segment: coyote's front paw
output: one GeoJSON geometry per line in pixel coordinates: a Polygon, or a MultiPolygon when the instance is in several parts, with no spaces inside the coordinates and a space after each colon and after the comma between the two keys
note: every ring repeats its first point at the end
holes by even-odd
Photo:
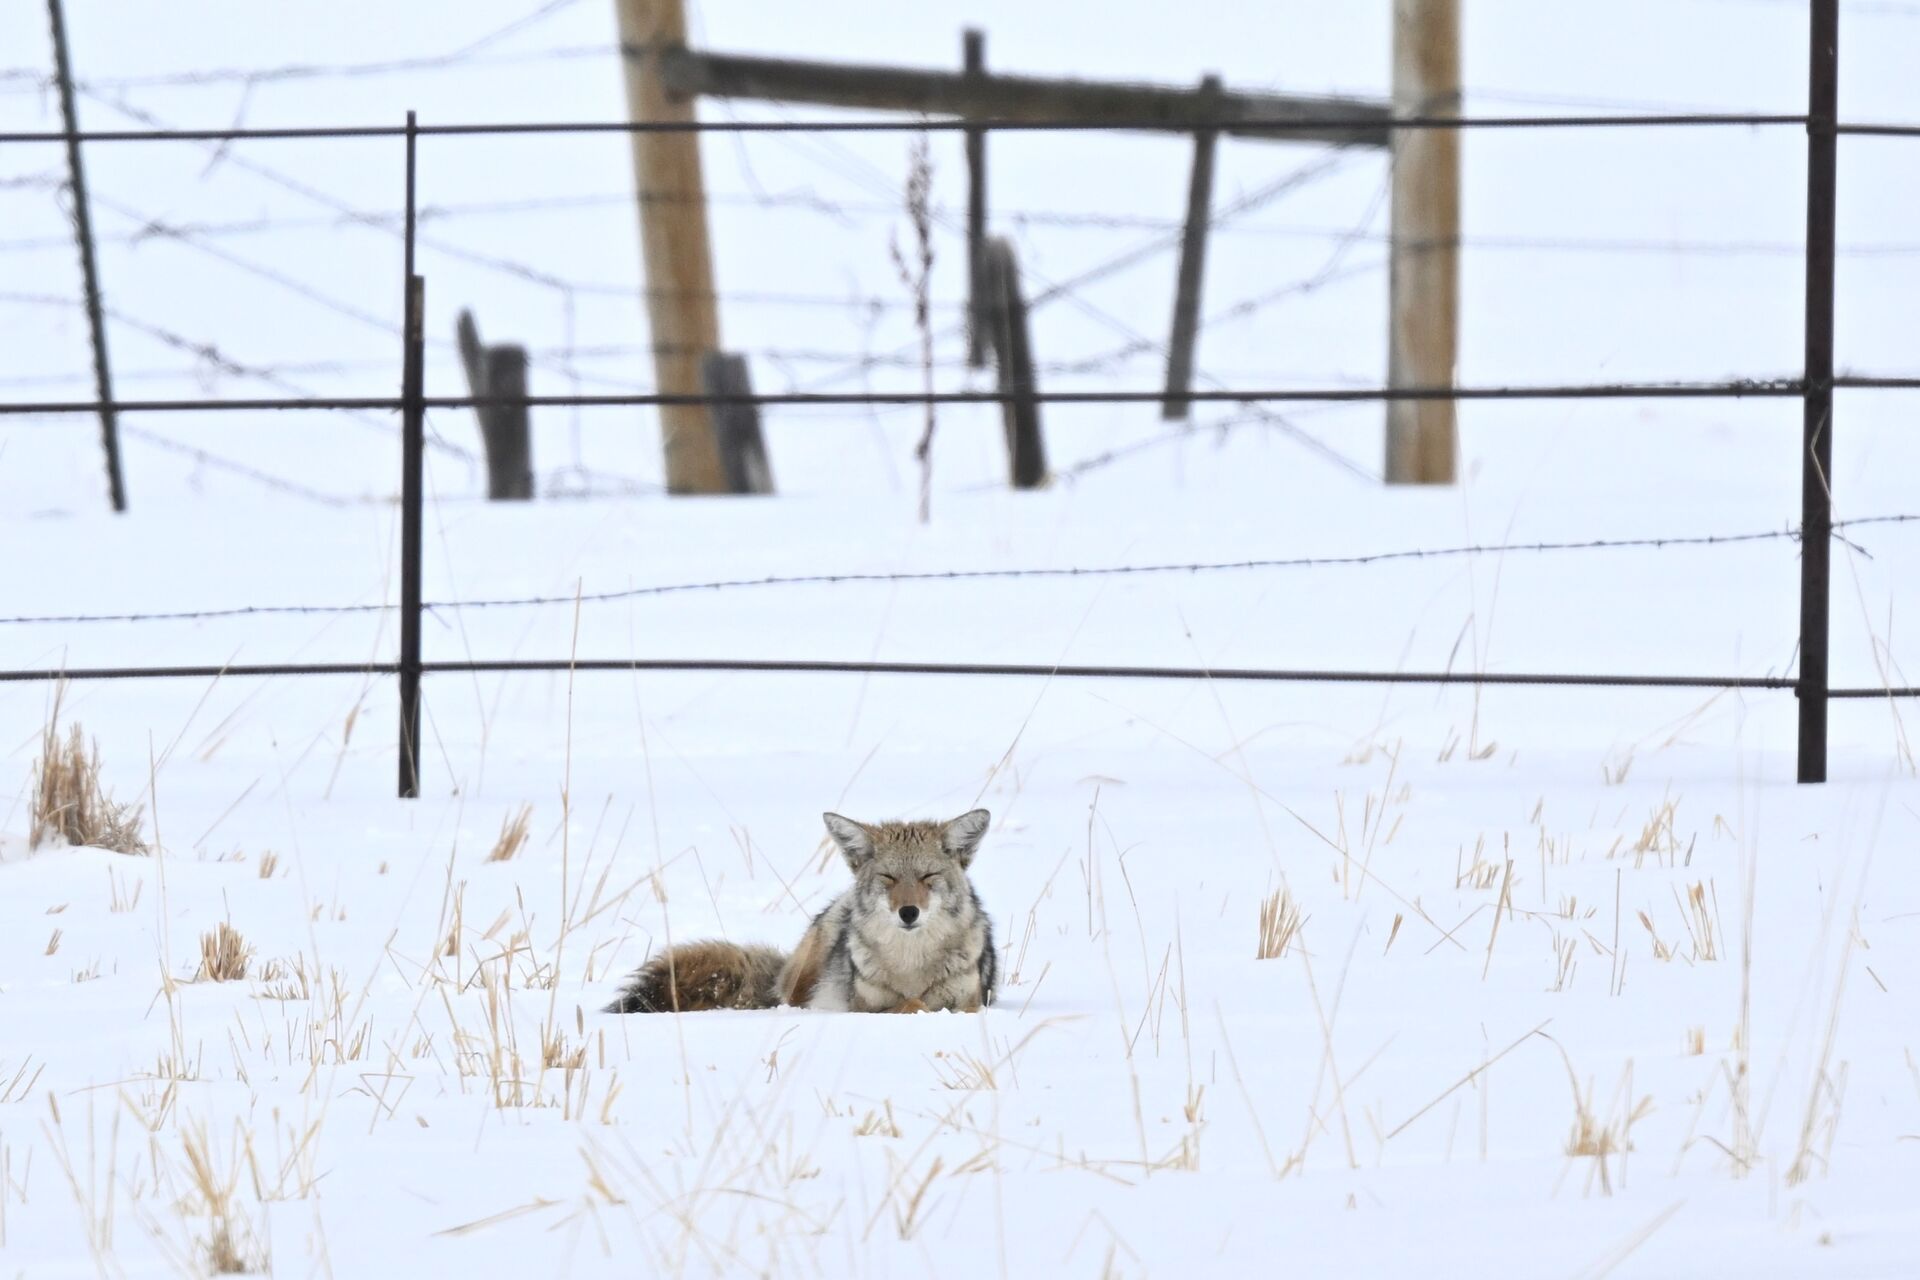
{"type": "Polygon", "coordinates": [[[888,1012],[897,1013],[915,1013],[928,1011],[928,1007],[919,998],[906,998],[888,1012]]]}

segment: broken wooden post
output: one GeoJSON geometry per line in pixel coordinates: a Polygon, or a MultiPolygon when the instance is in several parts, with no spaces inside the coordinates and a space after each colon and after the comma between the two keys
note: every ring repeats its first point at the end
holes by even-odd
{"type": "Polygon", "coordinates": [[[746,360],[741,356],[718,351],[707,353],[701,363],[701,371],[704,394],[716,398],[707,405],[714,426],[715,442],[729,494],[762,495],[774,492],[757,405],[750,400],[752,393],[746,360]]]}
{"type": "MultiPolygon", "coordinates": [[[[1164,420],[1184,419],[1188,416],[1199,316],[1200,301],[1218,135],[1218,128],[1206,127],[1195,130],[1194,154],[1168,355],[1166,389],[1161,411],[1164,420]]],[[[1223,90],[1219,76],[1209,75],[1201,83],[1200,91],[1203,102],[1217,105],[1223,90]]]]}
{"type": "Polygon", "coordinates": [[[1016,256],[1011,242],[1001,236],[989,239],[983,255],[983,275],[990,287],[987,292],[1000,391],[1008,397],[1001,405],[1013,487],[1027,489],[1043,486],[1047,473],[1027,306],[1020,284],[1016,256]]]}
{"type": "Polygon", "coordinates": [[[489,500],[529,500],[534,496],[527,389],[527,355],[524,348],[514,345],[482,346],[471,312],[463,309],[457,320],[457,343],[472,397],[489,402],[475,406],[487,463],[489,500]]]}

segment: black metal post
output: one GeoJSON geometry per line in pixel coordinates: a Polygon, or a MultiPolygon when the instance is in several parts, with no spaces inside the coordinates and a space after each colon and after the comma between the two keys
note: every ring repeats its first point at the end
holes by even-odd
{"type": "Polygon", "coordinates": [[[415,112],[407,113],[404,231],[406,275],[402,393],[403,405],[403,458],[401,504],[401,539],[399,699],[400,703],[398,795],[405,799],[419,795],[423,485],[424,433],[424,280],[414,271],[416,211],[415,188],[417,138],[415,112]]]}
{"type": "Polygon", "coordinates": [[[73,221],[81,264],[85,302],[90,329],[94,370],[111,504],[117,514],[127,510],[121,466],[116,411],[114,407],[101,296],[90,215],[90,204],[83,166],[72,77],[61,0],[48,0],[57,81],[65,134],[73,221]]]}
{"type": "Polygon", "coordinates": [[[1798,695],[1799,707],[1797,778],[1800,783],[1824,783],[1827,773],[1833,402],[1837,156],[1838,0],[1811,0],[1805,287],[1805,342],[1801,599],[1798,695]]]}
{"type": "MultiPolygon", "coordinates": [[[[987,211],[986,136],[984,129],[971,128],[965,134],[965,149],[969,180],[967,238],[967,256],[969,275],[968,344],[968,365],[974,369],[984,368],[990,341],[986,284],[983,278],[987,211]]],[[[984,33],[976,28],[963,33],[963,69],[970,77],[985,74],[984,33]]]]}

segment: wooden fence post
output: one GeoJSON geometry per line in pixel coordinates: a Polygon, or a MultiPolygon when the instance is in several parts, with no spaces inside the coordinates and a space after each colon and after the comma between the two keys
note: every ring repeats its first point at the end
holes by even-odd
{"type": "MultiPolygon", "coordinates": [[[[1196,129],[1187,211],[1178,270],[1175,306],[1168,348],[1166,394],[1162,404],[1163,420],[1176,420],[1188,417],[1200,305],[1218,136],[1216,128],[1196,129]]],[[[1219,76],[1209,75],[1201,83],[1203,101],[1217,105],[1223,89],[1219,76]]]]}
{"type": "Polygon", "coordinates": [[[496,403],[477,405],[475,410],[481,432],[487,465],[489,500],[530,500],[534,495],[527,389],[527,354],[523,347],[512,345],[482,346],[471,312],[462,309],[457,322],[457,343],[471,393],[477,399],[492,399],[496,403]]]}
{"type": "MultiPolygon", "coordinates": [[[[1398,130],[1392,140],[1389,373],[1389,388],[1452,388],[1457,358],[1458,260],[1460,197],[1460,132],[1445,127],[1398,130]]],[[[1460,105],[1460,0],[1394,0],[1392,92],[1396,116],[1457,117],[1460,105]]],[[[1451,399],[1389,401],[1385,478],[1389,484],[1453,484],[1457,464],[1456,411],[1451,399]]]]}
{"type": "MultiPolygon", "coordinates": [[[[991,341],[986,320],[987,309],[985,282],[983,278],[987,212],[986,134],[984,129],[972,128],[965,134],[965,150],[969,181],[968,200],[967,245],[969,281],[968,308],[968,363],[971,368],[984,368],[991,341]]],[[[963,62],[966,75],[985,75],[984,32],[969,28],[963,34],[963,62]]]]}
{"type": "MultiPolygon", "coordinates": [[[[698,135],[692,132],[639,130],[631,134],[657,390],[664,395],[699,396],[701,358],[720,346],[717,309],[698,135]]],[[[662,52],[686,45],[684,0],[615,0],[630,116],[636,124],[690,124],[696,119],[693,99],[670,95],[658,73],[662,52]]],[[[706,405],[692,402],[659,406],[668,490],[674,494],[725,493],[725,482],[706,405]]]]}
{"type": "Polygon", "coordinates": [[[991,312],[993,342],[999,374],[999,389],[1011,397],[1001,405],[1013,487],[1027,490],[1044,485],[1047,469],[1039,408],[1028,312],[1019,278],[1016,255],[1011,242],[1000,236],[989,240],[983,256],[983,275],[989,286],[987,296],[991,312]]]}

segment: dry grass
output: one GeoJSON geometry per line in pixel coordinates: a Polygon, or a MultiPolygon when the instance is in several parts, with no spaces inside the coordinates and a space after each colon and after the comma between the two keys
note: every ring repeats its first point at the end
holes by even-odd
{"type": "Polygon", "coordinates": [[[1634,763],[1634,751],[1630,746],[1617,761],[1603,761],[1601,766],[1604,783],[1608,786],[1619,786],[1625,783],[1634,763]]]}
{"type": "MultiPolygon", "coordinates": [[[[911,261],[896,237],[889,246],[897,273],[912,297],[914,326],[920,342],[920,363],[924,388],[930,395],[934,389],[933,334],[931,320],[930,284],[935,257],[931,197],[933,179],[929,145],[924,135],[916,135],[910,149],[908,179],[905,192],[905,210],[914,236],[914,251],[911,261]]],[[[930,520],[931,452],[936,426],[936,407],[930,400],[924,407],[924,431],[914,451],[921,468],[919,518],[923,524],[930,520]]]]}
{"type": "Polygon", "coordinates": [[[1683,845],[1678,838],[1676,818],[1680,797],[1668,796],[1650,815],[1640,835],[1629,851],[1634,856],[1636,869],[1643,867],[1650,858],[1655,866],[1674,868],[1690,865],[1696,834],[1683,845]]]}
{"type": "Polygon", "coordinates": [[[530,804],[523,804],[517,812],[503,819],[500,834],[485,860],[488,864],[512,860],[526,845],[529,839],[529,828],[532,808],[530,804]]]}
{"type": "Polygon", "coordinates": [[[1650,936],[1654,959],[1665,962],[1673,959],[1675,954],[1674,948],[1660,938],[1655,925],[1647,911],[1638,911],[1637,917],[1650,936]]]}
{"type": "Polygon", "coordinates": [[[1469,888],[1477,890],[1495,889],[1500,883],[1506,861],[1490,861],[1485,858],[1485,839],[1483,835],[1477,841],[1472,864],[1462,869],[1460,865],[1460,856],[1456,858],[1456,889],[1469,888]]]}
{"type": "Polygon", "coordinates": [[[1286,888],[1282,887],[1263,899],[1260,907],[1257,958],[1263,960],[1283,957],[1293,944],[1305,918],[1286,888]]]}
{"type": "Polygon", "coordinates": [[[246,977],[253,950],[239,932],[223,921],[213,930],[201,936],[201,962],[195,977],[197,981],[225,982],[242,980],[246,977]]]}
{"type": "Polygon", "coordinates": [[[130,894],[126,889],[126,885],[109,866],[110,897],[109,908],[112,913],[119,914],[129,913],[138,906],[145,880],[133,880],[130,894]]]}
{"type": "Polygon", "coordinates": [[[1686,926],[1692,946],[1693,959],[1698,962],[1717,961],[1720,957],[1719,939],[1721,935],[1716,890],[1711,890],[1707,882],[1697,882],[1687,889],[1685,897],[1680,903],[1682,918],[1686,926]]]}
{"type": "Polygon", "coordinates": [[[883,1100],[884,1112],[871,1110],[866,1113],[853,1132],[856,1137],[873,1136],[877,1135],[897,1139],[903,1135],[894,1118],[891,1100],[883,1100]]]}
{"type": "Polygon", "coordinates": [[[1583,1091],[1573,1071],[1571,1062],[1567,1061],[1576,1114],[1565,1144],[1565,1153],[1571,1158],[1592,1158],[1589,1187],[1597,1179],[1602,1194],[1611,1195],[1617,1177],[1623,1187],[1625,1176],[1625,1156],[1633,1150],[1631,1129],[1653,1110],[1652,1097],[1644,1095],[1633,1100],[1632,1064],[1628,1063],[1604,1120],[1594,1108],[1594,1091],[1591,1081],[1583,1091]]]}
{"type": "Polygon", "coordinates": [[[28,1055],[13,1074],[9,1077],[4,1074],[4,1067],[0,1067],[0,1106],[25,1099],[31,1094],[45,1066],[44,1061],[28,1075],[28,1069],[33,1066],[32,1056],[28,1055]]]}
{"type": "Polygon", "coordinates": [[[936,1051],[932,1059],[937,1079],[942,1088],[957,1091],[997,1090],[999,1086],[995,1071],[996,1064],[985,1060],[965,1050],[936,1051]]]}
{"type": "Polygon", "coordinates": [[[202,1126],[182,1127],[181,1138],[187,1173],[197,1204],[189,1202],[184,1209],[205,1213],[209,1220],[208,1236],[199,1242],[210,1275],[256,1274],[267,1272],[269,1263],[266,1251],[240,1205],[235,1200],[242,1164],[237,1154],[228,1160],[224,1174],[217,1165],[206,1129],[202,1126]]]}
{"type": "Polygon", "coordinates": [[[543,1030],[541,1038],[541,1063],[544,1070],[576,1071],[585,1068],[588,1049],[584,1044],[576,1048],[570,1047],[563,1029],[543,1030]]]}
{"type": "Polygon", "coordinates": [[[894,1180],[896,1195],[892,1198],[894,1223],[899,1238],[904,1241],[912,1239],[926,1222],[927,1211],[931,1206],[927,1199],[928,1192],[943,1170],[943,1161],[936,1155],[916,1183],[908,1183],[909,1170],[902,1170],[894,1180]]]}
{"type": "Polygon", "coordinates": [[[269,850],[262,853],[259,859],[257,869],[259,878],[263,880],[271,879],[276,873],[280,864],[279,855],[273,851],[269,850]]]}
{"type": "Polygon", "coordinates": [[[257,993],[260,998],[285,1002],[310,1000],[313,994],[315,973],[309,971],[303,954],[297,954],[289,960],[277,958],[268,960],[259,976],[260,987],[257,993]]]}
{"type": "Polygon", "coordinates": [[[1550,991],[1556,993],[1570,990],[1577,968],[1577,953],[1578,939],[1570,936],[1563,938],[1557,930],[1552,930],[1551,937],[1555,960],[1555,979],[1550,991]]]}
{"type": "Polygon", "coordinates": [[[141,835],[139,806],[116,803],[101,785],[98,744],[89,744],[80,725],[72,725],[64,740],[57,727],[58,705],[43,733],[40,757],[32,768],[29,847],[36,848],[53,841],[129,854],[146,854],[150,849],[141,835]]]}

